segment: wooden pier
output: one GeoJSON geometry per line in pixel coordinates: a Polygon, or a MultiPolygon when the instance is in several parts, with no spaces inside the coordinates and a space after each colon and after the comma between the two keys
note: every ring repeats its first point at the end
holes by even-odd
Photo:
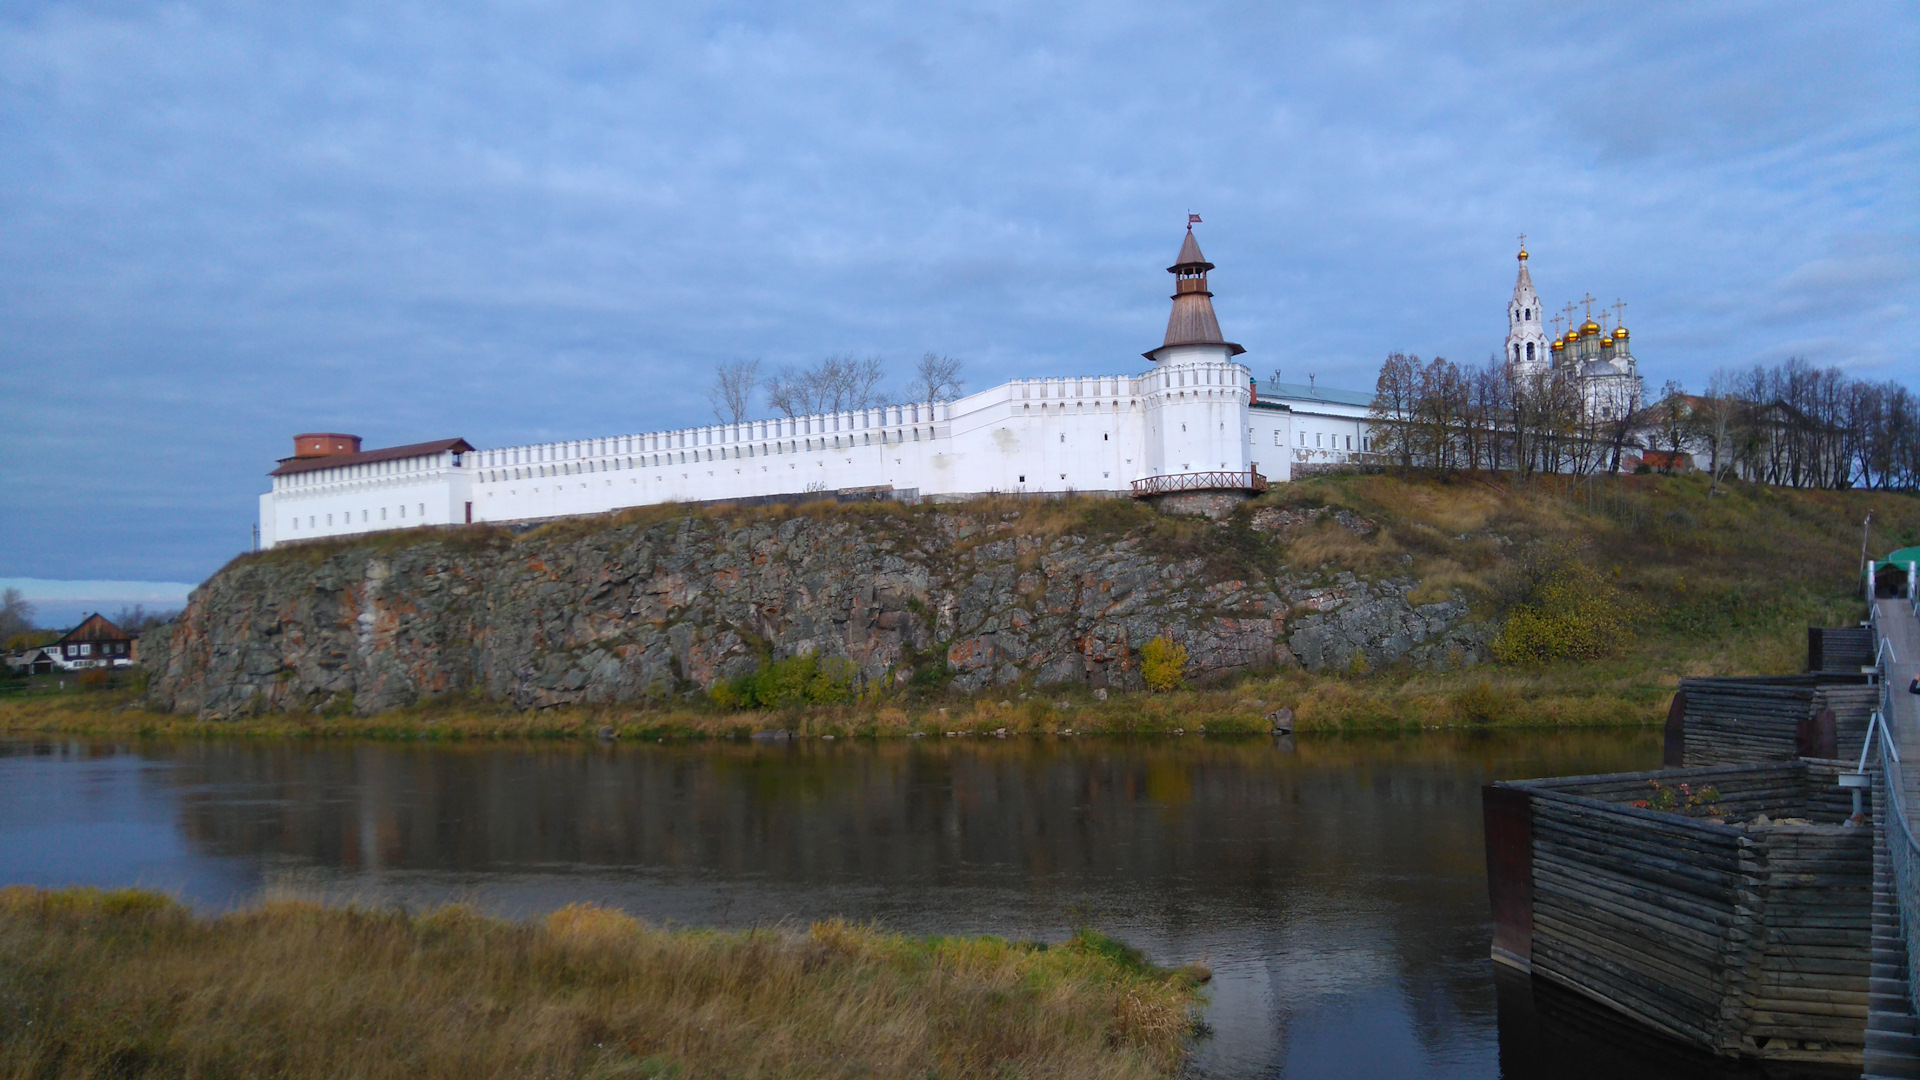
{"type": "Polygon", "coordinates": [[[1878,600],[1865,627],[1809,631],[1809,673],[1797,677],[1684,679],[1669,714],[1663,769],[1651,772],[1504,782],[1484,788],[1494,960],[1628,1017],[1658,1034],[1721,1057],[1861,1068],[1863,1076],[1920,1078],[1920,972],[1920,843],[1915,840],[1920,788],[1899,766],[1903,755],[1920,778],[1920,697],[1904,691],[1920,669],[1920,623],[1912,598],[1878,600]]]}

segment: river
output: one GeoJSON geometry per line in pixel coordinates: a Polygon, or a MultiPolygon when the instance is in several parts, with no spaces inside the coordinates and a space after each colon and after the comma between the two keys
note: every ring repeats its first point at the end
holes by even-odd
{"type": "Polygon", "coordinates": [[[481,745],[264,741],[132,742],[53,740],[0,742],[0,884],[150,886],[216,911],[277,891],[414,907],[461,899],[506,916],[531,916],[577,900],[610,904],[659,923],[740,927],[840,917],[911,933],[978,934],[1057,940],[1082,923],[1123,938],[1163,964],[1202,960],[1216,972],[1191,1071],[1202,1077],[1617,1077],[1684,1069],[1701,1078],[1743,1075],[1650,1039],[1594,1010],[1495,971],[1489,952],[1479,787],[1490,780],[1658,767],[1659,732],[1642,730],[1283,739],[805,741],[799,744],[481,745]]]}

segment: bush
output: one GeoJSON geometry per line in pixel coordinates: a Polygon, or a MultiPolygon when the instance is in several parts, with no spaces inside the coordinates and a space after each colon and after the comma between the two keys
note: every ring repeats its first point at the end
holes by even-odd
{"type": "Polygon", "coordinates": [[[715,703],[728,708],[777,708],[848,703],[853,699],[855,668],[850,662],[838,659],[823,660],[814,654],[767,662],[755,670],[715,685],[709,693],[715,703]]]}
{"type": "Polygon", "coordinates": [[[1598,571],[1583,562],[1567,561],[1540,576],[1522,601],[1513,605],[1491,650],[1501,663],[1543,663],[1561,659],[1592,660],[1617,654],[1624,645],[1631,626],[1630,609],[1619,593],[1598,571]]]}
{"type": "Polygon", "coordinates": [[[1148,687],[1153,690],[1164,692],[1175,690],[1184,685],[1184,673],[1189,660],[1189,654],[1185,647],[1163,636],[1157,636],[1145,645],[1142,651],[1142,675],[1148,687]]]}

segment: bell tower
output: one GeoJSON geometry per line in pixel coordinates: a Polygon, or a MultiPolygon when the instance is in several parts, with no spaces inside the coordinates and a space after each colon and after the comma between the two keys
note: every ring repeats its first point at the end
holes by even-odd
{"type": "Polygon", "coordinates": [[[1517,260],[1519,265],[1516,283],[1509,305],[1509,332],[1506,338],[1505,359],[1520,374],[1530,374],[1547,370],[1551,365],[1549,340],[1545,332],[1540,302],[1530,276],[1528,264],[1529,255],[1524,246],[1525,237],[1522,233],[1517,260]]]}

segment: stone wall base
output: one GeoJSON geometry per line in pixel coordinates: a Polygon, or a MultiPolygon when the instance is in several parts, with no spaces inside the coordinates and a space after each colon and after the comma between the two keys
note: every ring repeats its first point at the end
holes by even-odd
{"type": "Polygon", "coordinates": [[[1158,512],[1171,515],[1202,516],[1218,521],[1229,516],[1242,504],[1252,497],[1250,492],[1227,490],[1176,492],[1149,496],[1147,500],[1158,512]]]}

